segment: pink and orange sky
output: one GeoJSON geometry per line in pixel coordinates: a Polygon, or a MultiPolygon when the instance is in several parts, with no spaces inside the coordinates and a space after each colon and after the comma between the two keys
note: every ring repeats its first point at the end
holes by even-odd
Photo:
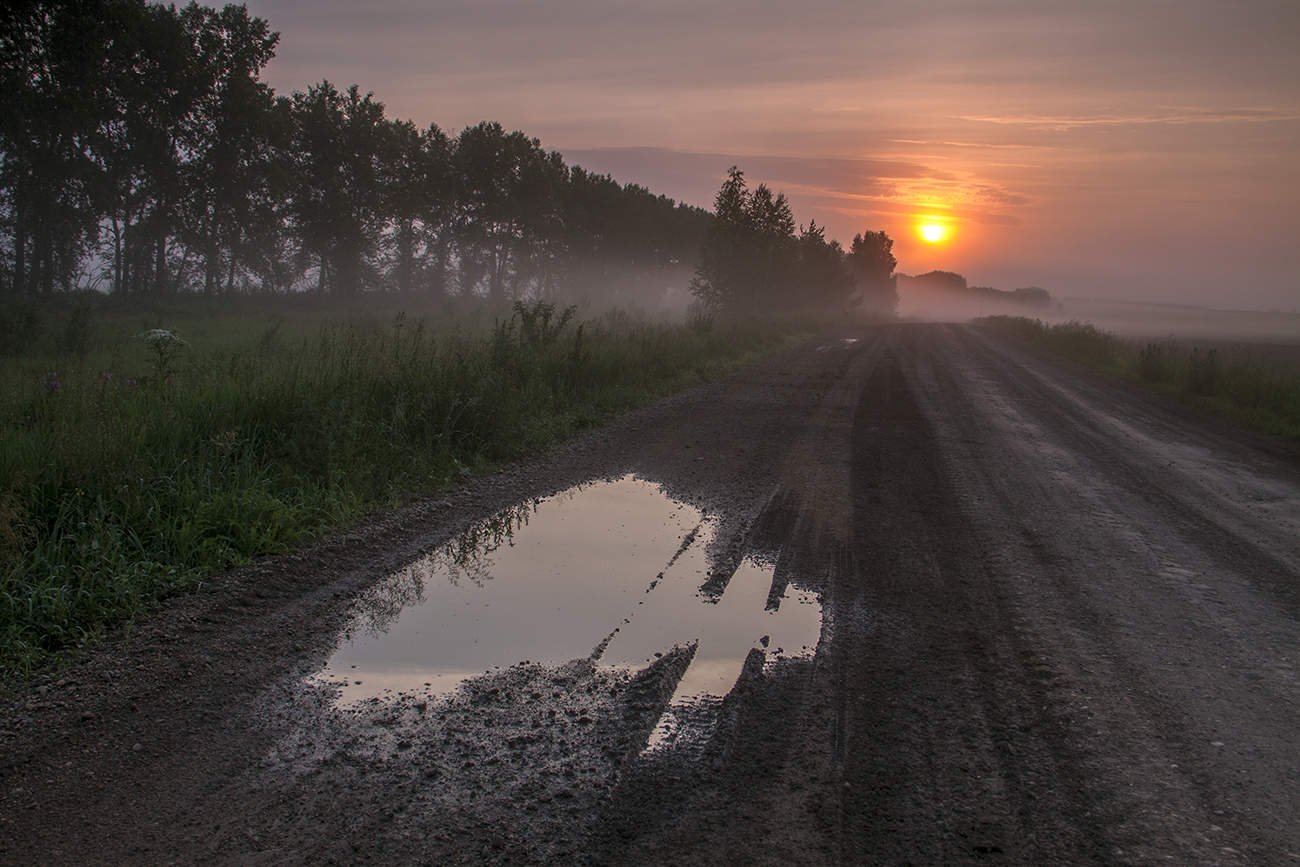
{"type": "Polygon", "coordinates": [[[1046,0],[787,3],[663,0],[384,2],[253,0],[247,5],[283,34],[278,55],[265,76],[282,93],[325,79],[373,91],[395,115],[453,130],[485,118],[524,130],[579,164],[705,207],[731,163],[788,194],[801,222],[813,217],[843,242],[864,228],[885,229],[895,238],[900,271],[957,270],[976,283],[1005,287],[1039,284],[1060,295],[1124,298],[1233,307],[1300,310],[1300,0],[1052,2],[1046,0]],[[915,233],[921,215],[945,218],[954,229],[949,243],[928,246],[915,233]]]}

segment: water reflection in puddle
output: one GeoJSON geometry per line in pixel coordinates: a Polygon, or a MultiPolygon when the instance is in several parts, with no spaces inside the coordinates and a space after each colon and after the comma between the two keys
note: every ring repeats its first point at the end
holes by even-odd
{"type": "Polygon", "coordinates": [[[715,531],[714,522],[692,507],[666,497],[655,484],[631,477],[591,484],[505,511],[378,583],[360,599],[347,635],[319,677],[338,685],[343,704],[412,689],[443,696],[469,678],[525,661],[553,666],[584,658],[602,667],[636,671],[677,647],[691,647],[694,653],[650,742],[651,748],[672,741],[681,730],[711,717],[691,710],[717,702],[731,690],[752,651],[766,663],[809,655],[817,648],[822,609],[814,595],[791,590],[772,600],[772,569],[749,558],[742,562],[719,599],[700,592],[709,572],[708,548],[715,531]]]}

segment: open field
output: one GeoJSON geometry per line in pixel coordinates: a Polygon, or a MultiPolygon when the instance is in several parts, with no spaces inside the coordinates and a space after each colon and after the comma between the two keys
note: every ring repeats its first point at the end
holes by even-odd
{"type": "MultiPolygon", "coordinates": [[[[1213,308],[1204,306],[1167,304],[1137,301],[1122,301],[1065,297],[1055,318],[1092,322],[1107,331],[1128,339],[1141,342],[1171,340],[1194,342],[1219,341],[1238,344],[1300,345],[1300,310],[1249,310],[1213,308]]],[[[1226,294],[1222,300],[1226,305],[1237,299],[1226,294]]]]}
{"type": "Polygon", "coordinates": [[[1300,441],[1300,343],[1242,341],[1225,338],[1173,338],[1151,339],[1116,335],[1082,322],[1049,323],[1022,317],[997,316],[976,320],[980,327],[1016,338],[1178,398],[1258,430],[1293,441],[1300,441]]]}
{"type": "Polygon", "coordinates": [[[62,671],[42,676],[0,708],[0,859],[7,862],[616,863],[1286,863],[1300,854],[1296,650],[1300,643],[1300,471],[1290,450],[1155,393],[968,325],[847,328],[634,411],[573,441],[285,556],[265,557],[107,638],[62,671]]]}
{"type": "Polygon", "coordinates": [[[160,599],[259,555],[282,551],[417,494],[428,495],[487,467],[519,457],[656,396],[713,378],[783,344],[797,328],[760,323],[669,325],[613,312],[581,323],[563,311],[536,304],[501,311],[470,303],[407,314],[401,302],[368,301],[365,308],[303,309],[285,300],[211,306],[197,300],[150,309],[82,304],[6,309],[8,338],[0,369],[0,674],[22,673],[118,622],[150,610],[160,599]]]}

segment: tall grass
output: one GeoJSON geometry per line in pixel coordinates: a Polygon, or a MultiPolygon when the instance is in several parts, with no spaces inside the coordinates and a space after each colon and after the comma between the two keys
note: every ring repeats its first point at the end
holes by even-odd
{"type": "Polygon", "coordinates": [[[163,598],[261,554],[281,551],[413,494],[439,489],[480,468],[525,454],[654,396],[714,377],[787,340],[791,329],[768,323],[699,328],[650,323],[615,314],[578,324],[546,305],[532,305],[487,327],[432,331],[429,321],[398,314],[385,324],[325,320],[305,329],[246,318],[228,321],[202,342],[191,341],[163,363],[144,340],[121,335],[86,354],[24,355],[0,365],[0,675],[21,674],[116,623],[149,610],[163,598]]]}
{"type": "Polygon", "coordinates": [[[997,316],[976,320],[982,327],[1018,338],[1220,414],[1252,428],[1289,440],[1300,441],[1300,369],[1282,355],[1244,344],[1199,345],[1176,341],[1137,343],[1126,341],[1086,323],[1073,322],[1052,324],[1021,317],[997,316]]]}

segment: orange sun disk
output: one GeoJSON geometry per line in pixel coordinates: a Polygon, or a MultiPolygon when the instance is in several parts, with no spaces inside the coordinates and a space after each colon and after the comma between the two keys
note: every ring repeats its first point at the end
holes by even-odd
{"type": "Polygon", "coordinates": [[[917,230],[921,238],[928,243],[934,244],[939,243],[947,239],[950,233],[948,226],[935,222],[923,222],[918,225],[917,230]]]}

